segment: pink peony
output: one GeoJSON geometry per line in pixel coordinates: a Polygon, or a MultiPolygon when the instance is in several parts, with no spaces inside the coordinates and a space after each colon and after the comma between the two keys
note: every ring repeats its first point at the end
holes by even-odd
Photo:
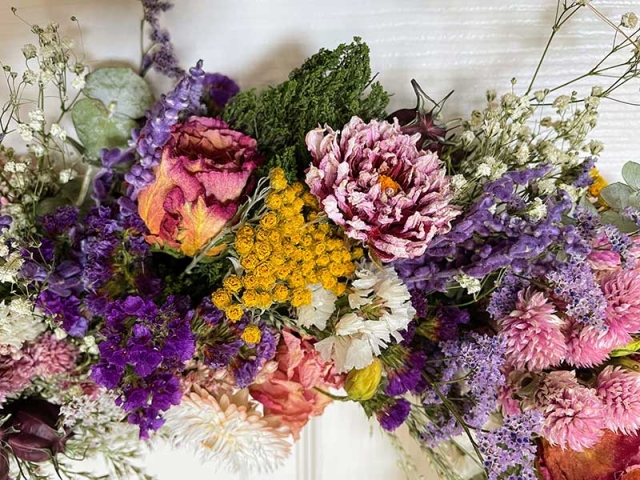
{"type": "Polygon", "coordinates": [[[536,292],[530,289],[519,291],[515,310],[505,317],[498,321],[500,332],[506,342],[506,361],[518,370],[542,370],[557,365],[563,361],[567,349],[562,328],[564,323],[556,314],[555,306],[551,304],[542,292],[536,292]]]}
{"type": "Polygon", "coordinates": [[[544,376],[534,396],[523,403],[526,408],[533,408],[541,412],[545,416],[540,434],[552,444],[578,451],[591,447],[596,444],[602,435],[605,424],[602,401],[598,397],[595,390],[581,385],[577,381],[573,372],[565,371],[554,371],[544,376]]]}
{"type": "Polygon", "coordinates": [[[295,440],[299,439],[300,432],[311,416],[321,415],[327,405],[332,402],[330,398],[314,389],[314,386],[326,391],[330,388],[340,388],[344,380],[343,376],[335,375],[333,365],[322,360],[311,342],[299,338],[284,330],[277,352],[278,369],[262,382],[249,387],[251,396],[264,406],[265,415],[275,415],[281,418],[283,424],[289,427],[295,440]]]}
{"type": "Polygon", "coordinates": [[[76,367],[77,349],[67,341],[56,339],[54,335],[50,334],[45,334],[37,341],[31,344],[26,347],[26,354],[33,359],[36,376],[47,377],[58,375],[64,373],[71,373],[76,367]]]}
{"type": "Polygon", "coordinates": [[[421,134],[411,136],[403,134],[397,120],[393,123],[373,120],[367,124],[357,117],[353,117],[340,133],[328,127],[311,130],[306,137],[306,144],[314,160],[306,175],[306,181],[312,192],[320,201],[329,218],[343,227],[349,237],[365,242],[383,261],[388,262],[401,258],[414,258],[423,255],[434,236],[448,232],[452,221],[460,211],[451,205],[452,194],[446,172],[436,154],[418,150],[415,145],[421,134]]]}
{"type": "Polygon", "coordinates": [[[174,127],[170,138],[163,150],[161,161],[155,172],[155,181],[139,194],[139,213],[149,229],[148,241],[162,246],[166,245],[182,251],[185,255],[192,256],[223,229],[236,213],[250,187],[252,174],[263,160],[257,150],[257,141],[239,132],[229,129],[227,124],[217,119],[198,117],[192,117],[185,123],[174,127]]]}
{"type": "Polygon", "coordinates": [[[598,375],[597,394],[604,404],[605,412],[605,424],[607,429],[625,434],[635,433],[640,427],[640,374],[620,367],[608,366],[598,375]]]}

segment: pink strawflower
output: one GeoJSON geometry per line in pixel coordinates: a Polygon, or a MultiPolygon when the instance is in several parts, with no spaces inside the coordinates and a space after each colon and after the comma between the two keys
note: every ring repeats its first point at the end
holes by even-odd
{"type": "Polygon", "coordinates": [[[26,347],[26,352],[33,360],[37,376],[47,377],[72,372],[76,365],[77,349],[67,341],[56,339],[53,334],[44,334],[38,341],[26,347]]]}
{"type": "Polygon", "coordinates": [[[340,133],[328,127],[311,130],[306,137],[306,143],[314,160],[306,175],[306,181],[312,192],[320,201],[324,210],[333,221],[344,227],[348,236],[366,243],[383,261],[388,262],[401,258],[414,258],[422,255],[435,235],[450,231],[452,221],[460,211],[451,205],[452,193],[445,169],[436,154],[419,150],[415,145],[421,135],[404,135],[396,119],[395,123],[373,120],[367,124],[357,117],[353,117],[340,133]]]}
{"type": "MultiPolygon", "coordinates": [[[[587,259],[593,270],[605,272],[618,269],[621,267],[621,259],[620,254],[612,250],[612,246],[603,232],[593,243],[592,250],[588,256],[587,259]]],[[[640,237],[631,237],[632,242],[636,245],[630,251],[633,258],[640,259],[640,237]]]]}
{"type": "Polygon", "coordinates": [[[605,412],[604,418],[606,428],[626,435],[636,432],[640,427],[640,374],[630,371],[618,366],[608,366],[598,375],[597,394],[604,404],[605,412]]]}
{"type": "Polygon", "coordinates": [[[551,444],[578,451],[594,446],[602,435],[605,424],[603,412],[603,404],[596,394],[596,390],[580,385],[577,381],[573,372],[565,371],[554,371],[544,376],[535,394],[525,402],[525,406],[539,411],[545,416],[541,433],[551,444]]]}
{"type": "Polygon", "coordinates": [[[542,292],[537,292],[529,288],[519,292],[517,298],[516,309],[507,316],[499,320],[500,333],[506,342],[506,361],[518,370],[542,370],[561,363],[565,357],[567,349],[562,329],[564,322],[556,314],[556,308],[542,292]]]}

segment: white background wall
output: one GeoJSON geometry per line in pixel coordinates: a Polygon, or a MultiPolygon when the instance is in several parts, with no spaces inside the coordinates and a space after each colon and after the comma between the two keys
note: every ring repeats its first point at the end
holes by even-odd
{"type": "MultiPolygon", "coordinates": [[[[237,79],[243,88],[282,81],[293,67],[321,47],[332,47],[359,34],[371,46],[373,70],[387,89],[395,93],[390,109],[413,105],[414,97],[408,81],[414,77],[436,99],[455,89],[446,114],[451,118],[481,107],[486,89],[509,90],[512,76],[521,79],[522,86],[527,84],[547,38],[555,9],[556,0],[176,0],[176,8],[164,18],[172,31],[178,54],[185,66],[204,58],[206,69],[225,73],[237,79]]],[[[403,477],[388,441],[375,431],[371,437],[369,425],[356,405],[334,405],[307,429],[290,462],[280,471],[270,476],[234,476],[216,472],[214,464],[201,466],[187,453],[160,449],[149,458],[149,468],[161,480],[177,479],[334,480],[361,478],[376,480],[399,480],[403,477]]],[[[135,64],[139,61],[138,36],[141,8],[136,0],[0,0],[0,60],[15,67],[23,63],[19,48],[31,40],[28,27],[12,15],[9,8],[14,5],[29,22],[43,24],[52,19],[61,23],[71,37],[79,38],[68,19],[72,14],[80,19],[87,58],[94,67],[106,64],[135,64]]],[[[555,86],[586,71],[610,48],[611,30],[585,9],[563,30],[539,78],[538,86],[555,86]]],[[[601,107],[601,124],[594,137],[605,142],[606,149],[601,158],[601,169],[611,178],[617,178],[621,165],[628,160],[640,161],[640,109],[606,101],[601,107]]],[[[593,4],[617,21],[627,10],[640,9],[638,0],[593,0],[593,4]]],[[[637,84],[616,96],[622,100],[640,102],[637,84]]],[[[159,92],[167,84],[157,77],[152,77],[159,92]]],[[[426,478],[435,478],[424,464],[419,468],[426,478]]],[[[0,100],[7,97],[0,85],[0,100]]]]}

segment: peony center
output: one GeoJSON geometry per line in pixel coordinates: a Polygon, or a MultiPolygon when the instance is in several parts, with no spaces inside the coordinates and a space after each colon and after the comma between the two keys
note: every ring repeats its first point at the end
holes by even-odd
{"type": "Polygon", "coordinates": [[[391,189],[394,195],[401,189],[400,185],[390,177],[384,175],[380,175],[378,181],[380,184],[383,191],[387,192],[391,189]]]}

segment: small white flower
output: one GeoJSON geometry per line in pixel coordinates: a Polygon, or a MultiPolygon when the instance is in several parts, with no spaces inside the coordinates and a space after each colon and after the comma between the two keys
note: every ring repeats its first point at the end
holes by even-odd
{"type": "Polygon", "coordinates": [[[456,174],[451,177],[451,185],[453,189],[455,192],[459,192],[465,188],[468,184],[468,182],[465,177],[461,174],[456,174]]]}
{"type": "Polygon", "coordinates": [[[32,44],[27,44],[23,46],[21,50],[26,60],[32,59],[33,58],[37,55],[37,51],[35,46],[32,44]]]}
{"type": "Polygon", "coordinates": [[[520,165],[525,165],[529,162],[530,151],[529,146],[525,143],[521,143],[517,148],[515,154],[516,162],[520,165]]]}
{"type": "Polygon", "coordinates": [[[9,254],[9,249],[7,245],[3,242],[0,242],[0,258],[4,258],[8,256],[9,254]]]}
{"type": "Polygon", "coordinates": [[[37,75],[33,70],[29,69],[27,69],[23,74],[23,81],[29,85],[33,85],[37,80],[37,75]]]}
{"type": "Polygon", "coordinates": [[[21,348],[24,342],[32,341],[40,335],[46,328],[40,312],[27,299],[18,297],[11,300],[9,304],[4,301],[0,303],[0,345],[21,348]]]}
{"type": "Polygon", "coordinates": [[[457,281],[460,286],[461,287],[466,290],[468,294],[473,295],[481,291],[482,286],[480,280],[480,279],[470,276],[466,274],[459,274],[454,277],[454,280],[457,281]]]}
{"type": "Polygon", "coordinates": [[[479,177],[489,177],[491,174],[491,166],[487,163],[482,163],[477,167],[476,172],[479,177]]]}
{"type": "Polygon", "coordinates": [[[59,176],[59,180],[61,184],[65,184],[77,176],[76,172],[72,168],[68,168],[60,171],[59,176]]]}
{"type": "Polygon", "coordinates": [[[625,28],[632,28],[630,29],[636,28],[636,27],[638,23],[638,19],[637,15],[633,12],[627,12],[622,16],[621,20],[620,25],[625,28]]]}
{"type": "Polygon", "coordinates": [[[533,202],[533,203],[529,208],[527,212],[532,221],[539,221],[545,218],[547,214],[547,207],[539,197],[536,197],[533,202]]]}
{"type": "Polygon", "coordinates": [[[460,138],[462,145],[466,148],[468,147],[472,144],[476,137],[473,131],[469,130],[465,130],[462,134],[460,138]]]}
{"type": "Polygon", "coordinates": [[[554,101],[552,105],[556,110],[558,114],[561,114],[565,112],[570,104],[572,98],[566,95],[559,95],[554,101]]]}
{"type": "Polygon", "coordinates": [[[86,84],[86,82],[84,76],[76,76],[71,83],[71,86],[75,89],[80,90],[84,88],[86,84]]]}
{"type": "Polygon", "coordinates": [[[51,81],[54,77],[55,73],[49,69],[45,68],[40,71],[39,80],[43,85],[45,85],[51,81]]]}
{"type": "Polygon", "coordinates": [[[46,152],[46,151],[43,145],[39,144],[33,144],[29,146],[29,147],[31,151],[35,156],[39,158],[44,156],[46,152]]]}
{"type": "Polygon", "coordinates": [[[488,209],[489,213],[493,214],[494,216],[497,210],[497,204],[493,203],[488,209]]]}
{"type": "Polygon", "coordinates": [[[62,340],[66,338],[67,338],[68,334],[67,333],[64,329],[60,328],[56,328],[53,333],[54,333],[55,338],[58,340],[62,340]]]}
{"type": "Polygon", "coordinates": [[[555,193],[557,189],[555,181],[552,179],[542,179],[544,180],[540,180],[537,184],[539,191],[540,194],[547,195],[555,193]]]}
{"type": "Polygon", "coordinates": [[[580,190],[575,187],[576,186],[565,184],[559,184],[558,189],[566,191],[569,195],[573,201],[577,201],[580,198],[581,194],[580,190]]]}
{"type": "Polygon", "coordinates": [[[45,118],[43,110],[37,109],[28,113],[30,121],[29,126],[35,131],[41,130],[44,124],[45,118]]]}
{"type": "Polygon", "coordinates": [[[18,133],[25,142],[29,142],[33,140],[33,132],[30,126],[26,124],[22,123],[19,123],[16,128],[18,133]]]}
{"type": "Polygon", "coordinates": [[[364,368],[370,364],[392,338],[399,342],[403,339],[400,331],[405,330],[415,314],[415,310],[411,304],[411,297],[406,286],[399,278],[393,267],[380,268],[372,263],[362,263],[356,272],[356,278],[352,283],[353,291],[348,295],[349,305],[352,311],[344,314],[336,324],[334,334],[315,344],[315,348],[326,361],[333,360],[338,372],[347,372],[354,368],[364,368]]]}
{"type": "Polygon", "coordinates": [[[311,304],[303,306],[297,309],[297,323],[306,328],[315,326],[322,331],[326,328],[327,321],[331,316],[335,310],[335,303],[337,296],[332,292],[324,288],[319,283],[308,286],[312,293],[312,297],[311,304]]]}
{"type": "Polygon", "coordinates": [[[67,136],[67,132],[58,124],[56,123],[51,124],[50,133],[53,136],[58,138],[63,141],[66,140],[67,136]]]}
{"type": "Polygon", "coordinates": [[[14,250],[6,259],[4,265],[0,266],[0,282],[11,283],[16,283],[18,274],[24,262],[24,261],[20,253],[14,250]]]}

